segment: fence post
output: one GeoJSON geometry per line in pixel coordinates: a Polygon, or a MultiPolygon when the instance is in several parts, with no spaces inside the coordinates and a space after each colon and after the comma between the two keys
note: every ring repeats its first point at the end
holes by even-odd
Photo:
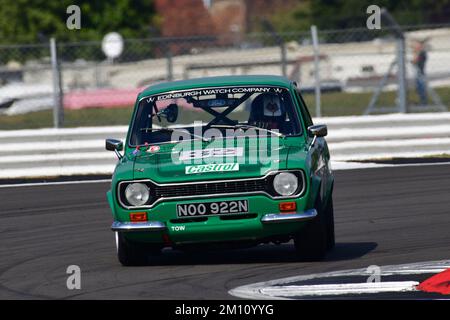
{"type": "Polygon", "coordinates": [[[172,81],[173,79],[173,59],[171,49],[170,43],[171,44],[169,40],[167,40],[166,43],[165,47],[166,49],[167,69],[167,81],[172,81]]]}
{"type": "Polygon", "coordinates": [[[314,25],[311,26],[311,31],[313,47],[314,56],[315,84],[315,91],[316,117],[321,117],[321,89],[320,85],[319,58],[319,48],[317,31],[317,27],[314,25]]]}
{"type": "Polygon", "coordinates": [[[63,94],[61,78],[61,74],[60,65],[58,61],[57,55],[57,51],[55,38],[51,38],[50,41],[51,66],[52,68],[53,90],[53,124],[55,128],[59,128],[63,126],[64,115],[63,104],[63,94]]]}
{"type": "Polygon", "coordinates": [[[401,113],[405,113],[408,112],[407,107],[407,88],[406,77],[405,54],[405,41],[404,37],[402,37],[397,39],[397,57],[398,79],[398,98],[399,108],[401,113]]]}
{"type": "Polygon", "coordinates": [[[281,41],[280,45],[281,53],[281,59],[282,75],[285,77],[287,77],[287,59],[286,46],[284,42],[285,41],[281,41]]]}
{"type": "Polygon", "coordinates": [[[263,28],[265,28],[270,34],[275,41],[280,47],[281,61],[281,71],[283,76],[286,77],[287,75],[287,57],[286,46],[284,42],[284,40],[280,35],[275,29],[273,25],[267,19],[263,19],[262,22],[263,28]]]}
{"type": "Polygon", "coordinates": [[[406,113],[408,108],[407,93],[406,72],[405,57],[406,52],[405,43],[405,37],[402,29],[392,16],[387,10],[386,8],[381,8],[381,17],[386,21],[388,25],[392,27],[392,31],[395,37],[397,42],[396,47],[397,77],[398,81],[397,109],[402,113],[406,113]]]}

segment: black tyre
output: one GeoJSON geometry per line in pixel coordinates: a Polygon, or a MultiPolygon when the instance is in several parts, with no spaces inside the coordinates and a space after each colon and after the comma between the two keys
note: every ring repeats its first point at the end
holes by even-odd
{"type": "Polygon", "coordinates": [[[294,237],[294,242],[297,255],[300,261],[307,261],[309,262],[322,260],[326,254],[329,240],[328,235],[328,223],[326,214],[326,210],[323,210],[321,204],[317,204],[315,207],[318,212],[318,215],[299,231],[294,237]]]}
{"type": "Polygon", "coordinates": [[[149,255],[157,255],[161,253],[160,247],[153,246],[145,244],[133,242],[129,240],[121,233],[117,231],[116,235],[117,253],[119,262],[124,266],[137,266],[146,265],[148,262],[149,255]]]}

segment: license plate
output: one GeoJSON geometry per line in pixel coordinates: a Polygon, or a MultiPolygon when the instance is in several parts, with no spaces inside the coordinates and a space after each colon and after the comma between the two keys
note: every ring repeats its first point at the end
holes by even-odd
{"type": "Polygon", "coordinates": [[[177,204],[177,213],[178,217],[190,217],[197,216],[218,215],[233,214],[244,213],[248,213],[248,200],[238,200],[234,201],[230,201],[210,202],[190,204],[177,204]]]}

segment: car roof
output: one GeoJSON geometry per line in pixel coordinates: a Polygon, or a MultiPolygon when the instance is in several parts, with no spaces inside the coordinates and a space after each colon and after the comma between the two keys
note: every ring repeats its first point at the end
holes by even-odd
{"type": "Polygon", "coordinates": [[[235,76],[225,76],[207,77],[176,81],[159,83],[148,87],[139,94],[139,98],[151,95],[170,91],[210,87],[224,86],[255,85],[271,85],[284,87],[288,87],[292,84],[290,80],[282,76],[266,75],[239,75],[235,76]]]}

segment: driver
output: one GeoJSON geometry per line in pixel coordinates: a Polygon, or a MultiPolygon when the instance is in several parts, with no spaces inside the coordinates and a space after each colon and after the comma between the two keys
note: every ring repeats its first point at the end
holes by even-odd
{"type": "Polygon", "coordinates": [[[249,118],[248,123],[265,129],[272,130],[277,129],[282,131],[284,125],[286,120],[286,112],[282,106],[280,98],[277,94],[273,93],[263,93],[256,97],[253,101],[251,105],[251,109],[249,118]]]}

